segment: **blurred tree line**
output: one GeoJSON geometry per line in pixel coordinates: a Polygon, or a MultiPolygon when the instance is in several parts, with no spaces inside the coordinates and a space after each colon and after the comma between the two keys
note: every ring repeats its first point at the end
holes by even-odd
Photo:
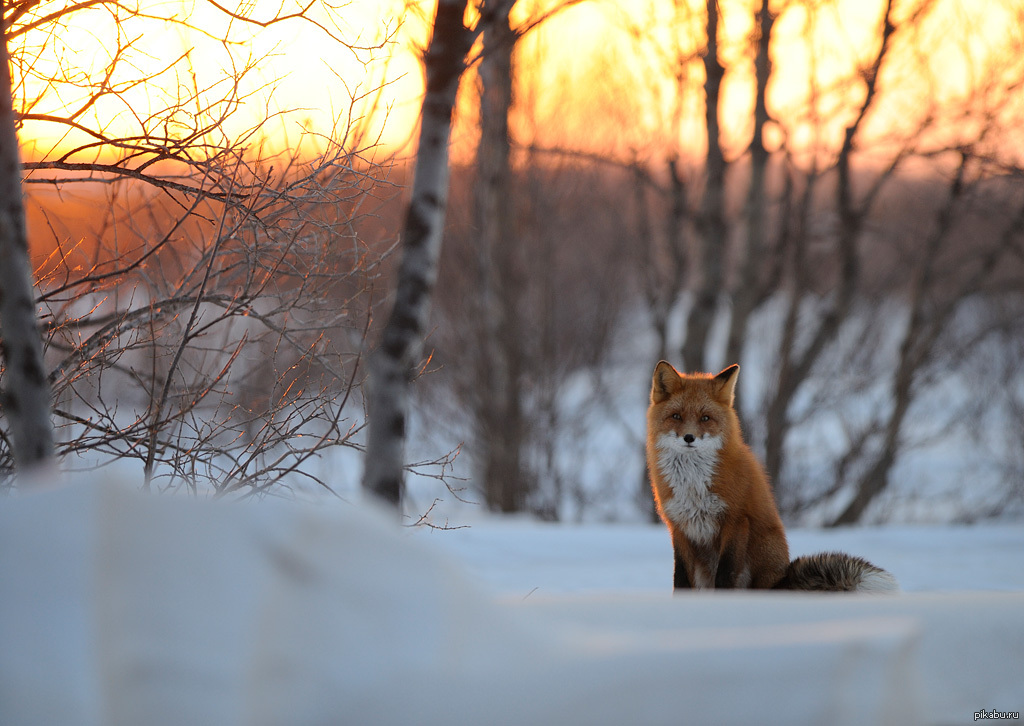
{"type": "MultiPolygon", "coordinates": [[[[955,461],[976,462],[950,476],[999,483],[959,501],[965,518],[995,515],[1024,498],[1024,296],[1024,167],[1019,140],[1024,78],[1024,7],[1013,0],[879,0],[875,2],[660,0],[651,2],[452,0],[448,30],[423,47],[428,82],[421,136],[434,139],[432,188],[418,187],[410,166],[380,150],[367,119],[385,104],[385,67],[406,21],[435,18],[433,3],[381,7],[381,31],[371,42],[345,26],[346,4],[318,3],[264,16],[254,7],[211,5],[225,53],[244,46],[251,29],[312,22],[335,47],[360,59],[367,74],[329,133],[309,131],[283,152],[266,145],[267,125],[230,130],[261,58],[232,55],[225,84],[162,83],[159,107],[140,114],[128,101],[131,89],[147,82],[131,59],[147,50],[133,23],[188,28],[188,19],[142,13],[120,4],[15,3],[5,7],[15,133],[27,122],[61,125],[82,142],[24,160],[23,185],[59,189],[59,199],[33,192],[52,254],[35,270],[47,384],[52,390],[55,456],[63,462],[137,461],[149,486],[173,489],[208,481],[217,493],[270,491],[299,477],[332,488],[310,465],[336,448],[365,450],[367,353],[392,357],[387,390],[412,389],[380,422],[392,444],[370,460],[396,464],[366,477],[393,501],[401,500],[410,410],[461,445],[471,487],[494,512],[528,511],[552,520],[625,507],[650,513],[649,489],[640,467],[644,400],[654,364],[661,357],[692,371],[742,363],[740,403],[746,437],[766,463],[784,514],[837,525],[885,515],[886,492],[929,498],[899,486],[915,451],[940,447],[955,461]],[[60,62],[61,30],[82,13],[106,13],[113,33],[104,74],[75,76],[60,62]],[[121,100],[138,127],[113,135],[96,109],[121,100]],[[585,13],[602,18],[600,35],[572,32],[585,13]],[[64,96],[35,92],[31,78],[66,83],[64,96]],[[590,461],[619,450],[636,452],[605,464],[598,483],[590,461]],[[423,265],[402,262],[419,234],[423,265]],[[447,139],[465,147],[448,174],[447,139]],[[73,213],[76,198],[94,208],[87,224],[73,213]],[[396,275],[417,295],[389,294],[396,275]],[[431,85],[431,54],[448,69],[431,85]],[[573,65],[552,50],[572,46],[573,65]]],[[[0,439],[0,467],[9,474],[17,463],[16,420],[7,404],[0,439]]],[[[189,78],[190,57],[166,62],[159,78],[189,78]]],[[[6,349],[0,387],[19,391],[6,349]]],[[[451,456],[441,453],[432,470],[450,472],[451,456]]]]}
{"type": "MultiPolygon", "coordinates": [[[[563,105],[591,94],[581,132],[548,144],[533,74],[518,75],[519,63],[545,64],[509,22],[515,3],[500,3],[500,19],[483,31],[481,59],[463,92],[476,100],[471,126],[479,134],[474,163],[456,169],[433,340],[437,404],[466,441],[462,450],[472,461],[472,483],[495,512],[530,511],[553,520],[580,511],[604,496],[573,462],[564,442],[601,431],[574,420],[579,416],[604,418],[606,428],[628,430],[608,397],[622,348],[642,345],[651,367],[661,357],[690,370],[713,370],[740,361],[754,381],[740,396],[744,429],[770,473],[785,513],[817,512],[816,521],[839,525],[859,521],[896,478],[897,464],[916,448],[940,441],[985,461],[979,476],[1001,477],[1002,485],[964,506],[963,517],[987,516],[1021,500],[1021,403],[1024,381],[1019,354],[1024,283],[1024,189],[1019,141],[1024,7],[1008,0],[985,5],[929,0],[865,3],[672,1],[606,7],[608,32],[577,52],[599,58],[585,88],[566,93],[563,105]],[[589,382],[590,406],[569,402],[581,375],[589,382]],[[964,390],[936,409],[935,390],[958,383],[964,390]],[[654,348],[639,341],[653,331],[654,348]],[[993,425],[1006,439],[991,441],[993,425]],[[830,434],[813,445],[817,429],[830,434]]],[[[612,475],[648,509],[645,477],[625,467],[612,475]]],[[[571,24],[571,10],[548,32],[550,43],[571,24]]],[[[635,382],[638,398],[646,388],[646,372],[635,382]]]]}

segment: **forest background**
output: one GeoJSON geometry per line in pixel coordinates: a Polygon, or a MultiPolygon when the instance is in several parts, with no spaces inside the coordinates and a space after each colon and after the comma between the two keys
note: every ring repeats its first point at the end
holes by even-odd
{"type": "MultiPolygon", "coordinates": [[[[742,363],[739,403],[747,439],[765,462],[786,520],[818,525],[888,520],[970,520],[1024,512],[1024,160],[1021,155],[1024,4],[1011,0],[716,2],[527,2],[471,5],[461,19],[472,30],[455,107],[447,219],[426,343],[416,365],[403,510],[436,522],[472,501],[494,511],[531,513],[546,519],[633,519],[651,516],[642,458],[643,414],[651,369],[661,357],[692,371],[742,363]]],[[[64,470],[114,465],[141,476],[146,488],[226,495],[328,491],[346,497],[357,491],[366,443],[366,366],[391,307],[423,90],[420,57],[430,38],[434,6],[371,2],[225,6],[214,3],[26,2],[5,3],[4,26],[47,383],[52,393],[56,460],[64,470]]],[[[7,397],[0,457],[9,484],[16,460],[7,397]]],[[[0,383],[10,397],[12,370],[6,360],[0,383]]]]}

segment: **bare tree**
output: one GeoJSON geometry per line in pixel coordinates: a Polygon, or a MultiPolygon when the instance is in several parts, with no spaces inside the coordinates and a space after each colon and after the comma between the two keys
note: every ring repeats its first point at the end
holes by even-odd
{"type": "MultiPolygon", "coordinates": [[[[560,12],[581,1],[565,0],[514,28],[510,17],[517,0],[486,0],[479,5],[483,19],[482,43],[476,68],[479,88],[479,139],[476,152],[474,196],[478,280],[474,316],[475,384],[471,404],[475,417],[474,456],[487,505],[496,511],[511,512],[525,509],[536,486],[536,476],[527,463],[530,431],[537,428],[528,411],[526,370],[531,346],[521,313],[531,295],[525,275],[524,234],[528,234],[524,195],[529,193],[514,178],[509,117],[514,112],[517,44],[526,34],[560,12]]],[[[551,506],[544,507],[547,516],[553,516],[551,506]]]]}
{"type": "Polygon", "coordinates": [[[491,0],[480,7],[490,18],[482,34],[483,47],[477,68],[480,81],[480,138],[477,148],[475,198],[479,275],[478,332],[475,414],[478,429],[475,451],[488,507],[509,513],[522,509],[529,489],[522,459],[526,435],[522,396],[523,343],[515,305],[523,287],[513,224],[515,213],[511,182],[509,116],[513,103],[513,54],[517,37],[509,19],[515,0],[491,0]]]}
{"type": "MultiPolygon", "coordinates": [[[[857,200],[853,187],[853,156],[859,133],[878,96],[878,79],[892,46],[892,38],[897,29],[893,19],[893,3],[889,0],[885,4],[878,48],[862,77],[864,95],[852,122],[844,129],[842,146],[835,160],[837,180],[835,195],[838,223],[836,243],[837,285],[825,310],[806,344],[798,347],[797,336],[801,302],[814,284],[813,272],[807,264],[805,246],[810,242],[806,234],[792,241],[798,248],[794,254],[794,283],[788,300],[773,388],[766,415],[765,463],[770,480],[779,483],[785,443],[791,424],[788,412],[794,396],[810,375],[815,364],[828,345],[835,340],[852,310],[861,277],[858,243],[872,207],[885,184],[905,157],[903,153],[895,155],[888,167],[879,174],[862,198],[857,200]]],[[[801,213],[809,215],[818,173],[810,174],[801,213]]]]}
{"type": "Polygon", "coordinates": [[[400,506],[402,498],[406,434],[409,411],[409,387],[421,361],[423,342],[440,253],[447,199],[449,174],[448,149],[454,106],[459,85],[475,33],[463,23],[468,0],[439,0],[431,38],[425,57],[426,89],[423,101],[415,174],[402,237],[402,252],[392,311],[381,333],[381,341],[371,360],[368,406],[369,423],[363,487],[396,507],[400,506]]]}
{"type": "MultiPolygon", "coordinates": [[[[369,157],[375,140],[362,120],[380,88],[352,87],[349,106],[330,130],[304,132],[298,146],[274,150],[267,140],[272,113],[245,125],[239,119],[248,99],[241,89],[261,59],[234,53],[233,28],[265,28],[284,22],[310,22],[368,63],[392,41],[393,25],[367,45],[346,44],[331,6],[312,4],[260,18],[255,9],[211,4],[225,25],[200,31],[174,15],[162,16],[115,3],[72,4],[16,3],[4,26],[20,42],[12,64],[16,75],[15,118],[19,124],[62,129],[64,142],[50,148],[37,146],[24,178],[43,221],[37,244],[52,249],[37,271],[40,303],[45,311],[46,377],[54,395],[58,454],[66,468],[95,467],[119,458],[139,461],[148,488],[258,493],[284,482],[331,486],[308,465],[332,446],[350,446],[362,423],[349,410],[361,382],[360,357],[371,314],[365,290],[385,249],[371,247],[360,235],[360,218],[372,211],[383,172],[369,157]],[[161,29],[172,27],[218,37],[228,71],[219,77],[196,73],[187,52],[150,74],[145,71],[148,50],[135,22],[161,29]],[[53,73],[68,64],[61,55],[61,30],[74,23],[78,13],[106,13],[110,37],[99,38],[110,53],[103,73],[53,73]],[[133,106],[132,90],[142,87],[166,101],[156,110],[133,106]],[[64,214],[64,205],[78,198],[87,211],[64,214]],[[169,78],[191,77],[193,84],[164,83],[169,78]]],[[[10,449],[0,450],[0,467],[11,469],[10,449]]]]}
{"type": "MultiPolygon", "coordinates": [[[[786,388],[805,386],[811,379],[812,369],[840,351],[839,332],[857,327],[867,315],[886,320],[877,311],[887,304],[906,309],[906,324],[900,323],[894,364],[878,374],[885,381],[885,402],[877,416],[850,427],[848,447],[836,458],[834,481],[803,500],[789,497],[799,508],[829,502],[843,504],[837,514],[827,516],[829,524],[850,524],[861,520],[872,502],[889,487],[896,462],[912,451],[911,416],[914,407],[929,393],[927,384],[957,372],[972,350],[991,333],[984,327],[959,331],[968,343],[951,339],[953,327],[961,316],[980,317],[976,310],[994,305],[993,282],[1008,273],[1022,229],[1018,202],[999,202],[1003,196],[1017,197],[1015,163],[993,148],[991,140],[1000,134],[998,119],[1005,111],[1007,98],[1021,86],[1020,65],[1006,60],[1015,57],[1021,39],[1010,34],[1007,47],[994,46],[988,61],[1000,66],[998,83],[982,68],[976,86],[959,110],[947,111],[924,107],[917,125],[887,143],[889,156],[880,167],[856,169],[854,160],[862,150],[861,129],[882,98],[895,92],[880,78],[897,41],[916,50],[918,62],[925,55],[918,32],[936,6],[923,1],[896,23],[892,4],[886,5],[878,50],[861,75],[866,93],[852,124],[848,125],[834,166],[819,173],[815,168],[806,176],[800,219],[791,257],[794,283],[783,328],[779,380],[768,409],[767,451],[770,470],[779,477],[785,436],[801,420],[788,411],[793,396],[782,395],[786,388]],[[815,326],[800,333],[801,306],[822,273],[810,260],[807,229],[813,206],[811,197],[827,174],[834,174],[838,281],[815,326]],[[920,184],[898,174],[910,160],[932,159],[947,180],[943,185],[928,182],[928,198],[937,200],[931,208],[893,211],[894,199],[908,194],[900,188],[920,184]],[[877,280],[879,263],[872,260],[887,244],[899,250],[900,279],[891,279],[882,304],[871,303],[865,260],[877,280]],[[933,138],[942,137],[935,118],[942,113],[956,114],[955,143],[935,148],[933,138]],[[984,235],[966,231],[985,229],[984,235]]],[[[860,352],[855,359],[863,366],[872,357],[860,352]]]]}
{"type": "MultiPolygon", "coordinates": [[[[765,145],[764,134],[771,119],[767,107],[767,88],[772,72],[770,52],[772,32],[776,18],[768,0],[762,0],[755,26],[756,51],[754,57],[755,93],[753,128],[749,149],[750,167],[745,213],[745,243],[742,251],[738,277],[731,299],[732,307],[723,366],[739,362],[747,334],[747,327],[751,315],[778,283],[777,275],[765,275],[760,268],[767,259],[781,260],[779,250],[767,250],[767,199],[768,195],[767,174],[770,155],[765,145]]],[[[781,270],[781,265],[775,264],[775,270],[781,270]]]]}
{"type": "Polygon", "coordinates": [[[7,4],[3,3],[0,15],[0,148],[0,343],[2,347],[4,371],[2,407],[9,421],[11,441],[5,442],[13,454],[15,464],[21,471],[46,466],[53,456],[53,432],[50,416],[50,395],[43,364],[42,348],[36,317],[21,187],[21,173],[7,44],[7,4]]]}
{"type": "MultiPolygon", "coordinates": [[[[893,406],[868,425],[851,426],[849,448],[836,456],[837,477],[825,499],[845,501],[839,522],[855,521],[886,486],[893,466],[908,449],[907,420],[937,359],[972,290],[985,290],[1001,265],[1012,257],[1015,241],[1005,241],[979,256],[966,255],[957,231],[971,216],[968,203],[951,199],[911,220],[909,209],[894,210],[898,196],[923,183],[914,178],[925,159],[947,159],[965,151],[975,168],[991,167],[972,188],[972,203],[993,194],[992,169],[1002,168],[1009,188],[1017,165],[993,139],[992,121],[1008,114],[1017,85],[1014,34],[986,55],[964,50],[973,82],[985,87],[992,99],[964,98],[946,121],[951,126],[957,113],[964,130],[955,144],[934,149],[934,138],[951,135],[950,126],[938,127],[936,100],[927,97],[891,131],[880,131],[881,119],[899,116],[894,110],[909,78],[929,83],[928,43],[946,9],[926,0],[902,7],[883,2],[869,46],[849,48],[850,71],[823,83],[817,67],[822,15],[831,13],[836,24],[844,21],[838,10],[807,3],[757,3],[749,59],[753,71],[752,138],[745,152],[726,160],[721,142],[721,85],[733,72],[735,52],[722,53],[721,5],[703,2],[707,45],[699,53],[704,83],[699,90],[678,81],[684,72],[675,71],[677,93],[701,94],[707,155],[691,169],[670,164],[667,176],[653,163],[638,162],[631,195],[638,233],[642,288],[663,352],[676,293],[657,279],[679,278],[693,246],[700,274],[690,274],[692,303],[686,320],[683,357],[687,367],[706,366],[707,332],[718,311],[727,279],[732,313],[725,352],[733,362],[751,342],[769,359],[764,408],[753,412],[749,422],[761,431],[768,468],[785,502],[794,506],[806,484],[786,475],[787,442],[793,429],[809,425],[814,405],[795,404],[805,392],[821,407],[841,405],[842,390],[825,394],[826,365],[835,366],[858,329],[878,337],[878,326],[863,324],[880,295],[885,305],[906,296],[910,327],[897,350],[890,391],[893,406]],[[810,59],[805,106],[775,115],[766,90],[776,70],[771,59],[777,17],[796,10],[806,18],[806,50],[810,59]],[[666,236],[651,219],[661,214],[663,219],[693,219],[696,244],[669,244],[682,251],[683,266],[671,255],[651,253],[666,236]],[[974,287],[949,286],[953,272],[934,273],[930,255],[949,256],[952,266],[980,271],[965,281],[974,287]],[[741,226],[727,221],[718,188],[745,202],[741,226]],[[878,254],[887,245],[898,245],[902,275],[885,276],[878,254]],[[770,300],[773,315],[781,309],[777,330],[771,316],[766,330],[749,328],[751,319],[770,300]],[[679,195],[687,175],[705,180],[679,195]],[[723,257],[726,237],[736,242],[735,254],[723,257]],[[982,55],[1002,68],[975,66],[982,55]],[[774,149],[768,148],[765,131],[772,128],[774,149]],[[925,229],[946,230],[938,239],[925,229]],[[747,164],[747,176],[736,172],[747,164]]],[[[659,43],[658,25],[632,27],[631,33],[649,46],[659,43]]],[[[876,364],[870,348],[858,351],[850,364],[876,364]]],[[[697,62],[680,53],[677,67],[693,69],[697,62]]],[[[1012,230],[1011,214],[1000,208],[999,217],[1012,230]]],[[[1006,4],[1007,16],[1020,17],[1020,8],[1006,4]]],[[[858,386],[870,385],[862,372],[858,386]]],[[[935,194],[933,184],[919,193],[935,194]]],[[[667,86],[668,75],[656,76],[667,86]]]]}
{"type": "MultiPolygon", "coordinates": [[[[475,166],[475,182],[471,195],[472,217],[468,253],[459,263],[473,272],[471,281],[454,273],[460,284],[468,283],[459,300],[458,321],[448,321],[464,333],[447,332],[450,338],[460,338],[463,377],[459,397],[472,416],[467,431],[460,433],[473,439],[467,449],[477,470],[479,485],[489,507],[501,511],[518,511],[530,505],[533,476],[528,461],[530,432],[535,429],[528,410],[529,382],[524,374],[534,341],[529,339],[520,318],[532,292],[528,292],[524,247],[524,187],[513,171],[509,116],[514,101],[514,58],[517,43],[523,36],[569,6],[577,5],[581,0],[565,0],[512,26],[511,15],[515,0],[488,0],[474,4],[479,19],[466,35],[482,41],[472,55],[462,60],[464,68],[476,68],[480,102],[480,133],[475,166]]],[[[430,159],[418,157],[417,167],[430,159]]],[[[540,507],[549,513],[553,511],[546,503],[540,507]]],[[[424,106],[424,119],[432,107],[424,106]]]]}
{"type": "Polygon", "coordinates": [[[700,242],[700,277],[693,290],[693,301],[687,320],[681,357],[685,366],[692,370],[702,370],[706,367],[707,338],[717,312],[725,277],[725,249],[727,234],[725,219],[726,161],[722,150],[720,137],[721,87],[725,71],[718,58],[720,17],[718,0],[706,0],[706,19],[707,45],[703,53],[706,145],[703,194],[698,219],[700,242]]]}
{"type": "MultiPolygon", "coordinates": [[[[1024,232],[1024,206],[1020,207],[996,238],[973,261],[971,272],[951,284],[947,275],[941,275],[938,263],[955,237],[958,217],[962,217],[963,198],[968,191],[969,182],[965,177],[970,163],[975,160],[962,149],[959,163],[949,185],[948,197],[938,210],[933,231],[926,240],[915,268],[909,296],[909,315],[891,385],[891,407],[881,426],[881,441],[876,454],[854,484],[852,498],[831,523],[837,525],[854,523],[860,520],[870,503],[888,486],[890,473],[901,449],[903,433],[908,411],[918,392],[914,388],[937,352],[936,348],[962,303],[985,289],[999,265],[1008,261],[1024,232]]],[[[983,176],[974,183],[980,185],[985,181],[983,176]]],[[[978,338],[988,334],[983,329],[978,338]]],[[[969,349],[973,341],[962,346],[969,349]]]]}

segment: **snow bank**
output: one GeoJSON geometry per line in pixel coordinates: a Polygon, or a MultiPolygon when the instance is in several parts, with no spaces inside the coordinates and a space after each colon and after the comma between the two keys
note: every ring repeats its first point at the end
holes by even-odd
{"type": "Polygon", "coordinates": [[[1024,661],[1024,594],[921,595],[880,598],[735,593],[715,595],[540,598],[509,604],[487,597],[444,555],[379,512],[347,505],[303,506],[277,501],[231,504],[142,495],[118,486],[87,483],[0,501],[0,722],[7,724],[335,724],[339,723],[500,724],[748,723],[827,724],[970,722],[975,710],[1019,708],[1023,694],[1013,666],[1024,661]]]}

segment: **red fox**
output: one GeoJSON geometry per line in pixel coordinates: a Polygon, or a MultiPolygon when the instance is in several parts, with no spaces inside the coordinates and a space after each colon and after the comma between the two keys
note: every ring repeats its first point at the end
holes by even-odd
{"type": "Polygon", "coordinates": [[[670,531],[675,557],[674,588],[735,588],[849,591],[898,591],[898,586],[892,575],[862,559],[839,553],[827,553],[790,560],[786,535],[764,470],[742,438],[738,417],[733,405],[739,365],[732,365],[715,376],[707,374],[684,375],[662,360],[654,371],[648,415],[647,460],[657,509],[670,531]]]}

